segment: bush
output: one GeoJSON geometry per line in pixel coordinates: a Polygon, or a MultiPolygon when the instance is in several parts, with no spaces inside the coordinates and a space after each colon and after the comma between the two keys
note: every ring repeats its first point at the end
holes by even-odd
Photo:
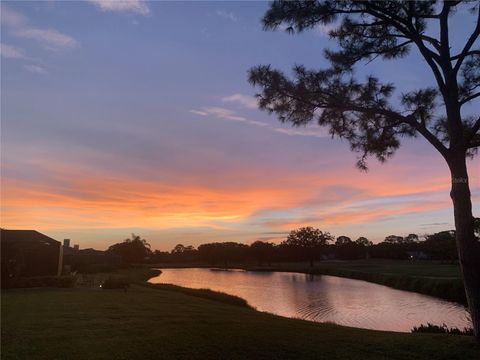
{"type": "Polygon", "coordinates": [[[45,287],[68,288],[74,287],[76,282],[76,276],[40,276],[38,277],[30,277],[10,278],[5,280],[2,284],[2,288],[24,288],[45,287]]]}
{"type": "Polygon", "coordinates": [[[462,330],[454,327],[450,328],[448,328],[446,324],[441,325],[441,326],[428,323],[425,325],[421,324],[419,327],[415,327],[410,331],[413,333],[443,333],[457,335],[464,335],[473,336],[473,328],[465,328],[462,330]]]}
{"type": "Polygon", "coordinates": [[[108,264],[78,264],[73,268],[80,273],[87,274],[93,274],[100,273],[113,272],[117,270],[118,266],[116,266],[108,264]]]}
{"type": "Polygon", "coordinates": [[[102,285],[101,284],[102,289],[125,289],[125,290],[130,287],[130,284],[128,280],[124,278],[116,277],[109,277],[104,281],[102,285]]]}

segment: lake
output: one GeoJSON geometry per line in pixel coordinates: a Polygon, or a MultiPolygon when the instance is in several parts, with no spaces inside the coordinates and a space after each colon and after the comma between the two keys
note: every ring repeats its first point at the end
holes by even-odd
{"type": "Polygon", "coordinates": [[[450,327],[471,327],[470,317],[465,307],[455,303],[420,294],[395,289],[364,281],[324,275],[314,275],[284,272],[256,272],[240,270],[226,270],[202,268],[186,268],[184,269],[163,269],[160,275],[149,280],[150,283],[168,283],[190,288],[205,288],[241,297],[258,310],[283,316],[319,322],[331,322],[341,325],[370,329],[409,332],[414,326],[429,323],[440,325],[444,323],[450,327]]]}

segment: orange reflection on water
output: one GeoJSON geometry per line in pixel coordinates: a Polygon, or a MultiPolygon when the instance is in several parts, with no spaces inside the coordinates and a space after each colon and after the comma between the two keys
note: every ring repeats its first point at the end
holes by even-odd
{"type": "Polygon", "coordinates": [[[460,305],[424,295],[395,289],[363,281],[323,275],[311,275],[295,273],[231,271],[204,269],[162,269],[162,273],[157,277],[150,279],[150,283],[169,283],[192,288],[207,288],[241,297],[258,310],[288,317],[294,317],[319,322],[331,322],[341,325],[371,329],[404,332],[410,332],[414,326],[430,323],[440,325],[445,324],[450,327],[457,327],[461,329],[472,326],[466,309],[460,305]]]}

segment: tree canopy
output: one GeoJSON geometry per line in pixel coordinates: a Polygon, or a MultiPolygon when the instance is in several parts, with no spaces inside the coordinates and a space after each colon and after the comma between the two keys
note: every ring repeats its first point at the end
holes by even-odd
{"type": "MultiPolygon", "coordinates": [[[[325,49],[325,56],[332,64],[328,69],[312,70],[298,64],[293,70],[293,79],[267,65],[256,66],[249,71],[249,81],[263,90],[258,95],[260,108],[276,114],[281,121],[300,126],[315,120],[319,125],[327,127],[331,135],[348,140],[353,150],[360,153],[357,165],[363,169],[367,168],[366,158],[373,155],[382,162],[391,156],[400,145],[400,138],[422,135],[445,157],[449,156],[450,148],[461,148],[471,156],[475,154],[480,142],[478,131],[480,127],[480,118],[467,117],[463,118],[436,111],[445,104],[451,104],[459,111],[467,103],[480,96],[480,50],[474,46],[480,32],[480,21],[477,14],[476,26],[460,52],[451,54],[448,36],[448,18],[463,1],[449,1],[438,7],[438,1],[274,1],[263,18],[264,29],[277,30],[283,24],[290,33],[301,32],[319,25],[333,25],[334,29],[329,32],[330,37],[338,42],[339,50],[325,49]],[[370,75],[363,83],[354,77],[354,66],[361,61],[369,62],[377,58],[394,59],[406,56],[412,47],[416,47],[427,63],[434,76],[437,86],[418,89],[401,93],[399,106],[392,99],[395,86],[370,75]],[[436,21],[440,28],[440,40],[427,35],[427,22],[436,21]]],[[[478,2],[468,2],[467,6],[478,13],[478,2]]]]}
{"type": "Polygon", "coordinates": [[[364,237],[359,237],[356,241],[355,239],[355,243],[359,245],[364,245],[362,246],[368,247],[373,245],[373,242],[368,239],[364,237]]]}
{"type": "Polygon", "coordinates": [[[285,242],[286,245],[291,245],[298,246],[303,248],[312,249],[318,248],[320,246],[328,244],[331,240],[332,242],[334,238],[330,233],[321,231],[321,230],[311,227],[303,227],[298,229],[297,229],[290,232],[285,242]]]}
{"type": "Polygon", "coordinates": [[[335,244],[336,245],[342,245],[349,244],[353,242],[350,237],[344,236],[343,235],[338,237],[337,238],[335,244]]]}
{"type": "Polygon", "coordinates": [[[319,256],[321,249],[330,242],[334,240],[334,238],[330,233],[322,231],[316,228],[310,227],[303,227],[298,229],[292,230],[289,234],[287,239],[281,244],[288,247],[301,248],[307,255],[310,261],[310,265],[313,266],[313,262],[315,258],[319,256]]]}
{"type": "Polygon", "coordinates": [[[108,250],[121,256],[124,263],[129,263],[142,262],[152,253],[150,248],[150,244],[144,239],[137,235],[133,234],[132,233],[131,238],[126,238],[123,242],[114,244],[110,246],[108,250]]]}

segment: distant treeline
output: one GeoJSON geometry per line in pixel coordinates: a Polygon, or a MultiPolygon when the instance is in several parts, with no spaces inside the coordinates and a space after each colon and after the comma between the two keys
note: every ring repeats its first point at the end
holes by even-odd
{"type": "Polygon", "coordinates": [[[335,242],[332,238],[324,242],[302,242],[291,241],[290,237],[278,245],[270,242],[257,241],[249,245],[233,242],[212,243],[202,244],[196,249],[192,246],[177,245],[171,252],[153,251],[148,258],[149,262],[202,262],[213,265],[227,266],[233,263],[255,262],[259,265],[281,262],[287,262],[308,261],[312,264],[316,261],[331,259],[350,260],[370,258],[395,259],[429,259],[449,261],[457,260],[457,254],[455,242],[455,236],[453,231],[446,231],[427,236],[422,241],[415,233],[405,237],[390,235],[384,241],[378,244],[374,244],[363,236],[355,241],[345,236],[338,237],[335,242]]]}
{"type": "Polygon", "coordinates": [[[364,236],[354,240],[346,236],[334,237],[329,233],[310,227],[305,227],[291,231],[285,240],[279,244],[261,241],[256,241],[249,245],[235,242],[220,242],[201,244],[198,248],[178,244],[170,251],[151,250],[150,246],[146,240],[134,235],[129,239],[111,246],[109,250],[122,256],[124,263],[200,263],[216,266],[228,266],[232,264],[247,263],[254,263],[259,265],[283,262],[291,262],[308,261],[312,266],[315,261],[332,259],[349,260],[372,258],[383,259],[401,259],[457,261],[457,254],[454,231],[444,231],[420,237],[415,234],[410,234],[405,237],[394,235],[389,235],[380,243],[374,244],[364,236]]]}

